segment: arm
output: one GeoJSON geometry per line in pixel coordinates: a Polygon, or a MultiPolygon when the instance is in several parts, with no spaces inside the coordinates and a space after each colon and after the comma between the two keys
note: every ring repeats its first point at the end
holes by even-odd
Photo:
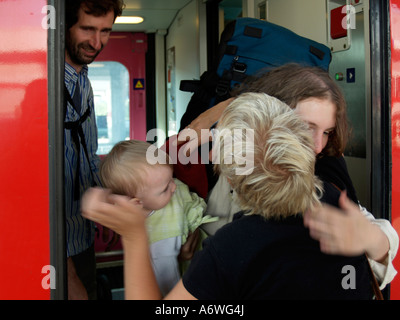
{"type": "MultiPolygon", "coordinates": [[[[382,255],[376,259],[371,259],[375,254],[366,248],[368,254],[371,267],[381,287],[382,288],[393,279],[397,272],[394,268],[392,262],[397,252],[399,243],[398,235],[388,220],[382,219],[375,219],[374,216],[365,209],[360,206],[360,209],[365,219],[369,221],[371,225],[376,225],[375,233],[382,235],[383,232],[389,244],[389,248],[387,252],[386,249],[387,248],[382,238],[372,233],[367,240],[372,240],[380,238],[382,242],[375,241],[378,246],[372,251],[380,250],[386,251],[386,252],[386,256],[384,251],[377,255],[382,255]]],[[[345,188],[350,199],[357,203],[359,202],[355,194],[355,190],[348,172],[344,157],[339,158],[331,157],[318,158],[316,165],[316,175],[326,182],[324,186],[329,188],[335,185],[339,189],[344,190],[345,188]]],[[[326,188],[324,195],[328,195],[331,191],[326,188]]],[[[324,200],[328,203],[330,203],[329,197],[324,200]]],[[[334,188],[334,192],[338,191],[334,188]]],[[[355,218],[357,214],[352,217],[355,218]]]]}
{"type": "Polygon", "coordinates": [[[370,259],[381,262],[386,259],[389,249],[389,242],[386,236],[378,226],[372,223],[363,215],[358,206],[353,203],[349,200],[343,191],[338,202],[342,210],[329,206],[323,206],[305,215],[304,223],[310,230],[310,235],[320,242],[321,251],[329,254],[358,255],[366,253],[370,259]]]}
{"type": "Polygon", "coordinates": [[[187,150],[189,147],[196,149],[200,145],[204,143],[210,141],[211,137],[209,133],[209,129],[216,123],[221,116],[223,112],[226,108],[235,98],[231,98],[223,101],[199,115],[199,116],[190,123],[190,125],[179,133],[177,141],[178,144],[182,144],[188,142],[187,150]]]}
{"type": "Polygon", "coordinates": [[[82,213],[84,217],[108,227],[121,235],[124,249],[124,258],[126,265],[124,269],[125,288],[126,299],[160,299],[161,297],[152,268],[151,264],[147,233],[145,226],[145,222],[146,216],[143,211],[141,206],[127,197],[112,195],[108,192],[99,188],[94,188],[86,192],[82,200],[82,213]]]}
{"type": "Polygon", "coordinates": [[[383,219],[376,219],[368,212],[363,208],[359,207],[347,199],[344,192],[340,197],[339,204],[343,210],[328,206],[324,206],[312,212],[306,213],[304,219],[305,226],[309,227],[311,236],[320,242],[321,250],[328,254],[355,255],[366,253],[368,257],[371,267],[382,289],[392,281],[397,272],[394,268],[392,262],[397,252],[399,240],[398,235],[388,221],[383,219]]]}
{"type": "Polygon", "coordinates": [[[122,237],[122,241],[124,248],[124,260],[125,265],[124,269],[125,295],[127,300],[141,299],[145,300],[147,299],[156,300],[161,299],[161,294],[157,284],[155,276],[152,269],[149,250],[148,249],[148,238],[144,227],[142,230],[138,230],[134,237],[122,237]]]}
{"type": "Polygon", "coordinates": [[[226,100],[219,103],[201,114],[189,124],[190,128],[196,130],[196,131],[200,131],[200,129],[209,129],[221,116],[223,112],[226,108],[234,99],[235,98],[231,98],[226,100]]]}
{"type": "MultiPolygon", "coordinates": [[[[126,300],[138,300],[136,299],[147,300],[151,299],[160,300],[162,297],[154,275],[150,260],[149,250],[147,248],[147,237],[143,237],[141,241],[136,240],[132,241],[123,241],[125,255],[124,258],[124,271],[125,293],[126,300]],[[131,271],[135,269],[135,273],[131,271]]],[[[165,300],[195,300],[195,298],[187,291],[183,285],[182,280],[181,279],[165,298],[165,300]]]]}
{"type": "Polygon", "coordinates": [[[399,245],[399,237],[397,233],[393,227],[388,220],[384,219],[377,219],[369,212],[364,208],[360,206],[361,211],[368,220],[380,228],[387,238],[389,242],[389,249],[386,260],[380,262],[370,259],[369,260],[372,269],[377,279],[380,284],[380,288],[383,289],[387,284],[391,282],[397,273],[393,265],[393,261],[397,253],[399,245]]]}
{"type": "MultiPolygon", "coordinates": [[[[125,293],[126,299],[161,299],[161,294],[157,284],[151,264],[147,233],[145,225],[145,221],[146,217],[142,210],[142,207],[127,197],[112,195],[108,192],[99,188],[94,188],[86,192],[82,200],[82,214],[87,218],[108,227],[121,235],[124,252],[124,271],[125,293]]],[[[173,289],[175,299],[188,298],[186,289],[178,283],[177,288],[173,289]]]]}

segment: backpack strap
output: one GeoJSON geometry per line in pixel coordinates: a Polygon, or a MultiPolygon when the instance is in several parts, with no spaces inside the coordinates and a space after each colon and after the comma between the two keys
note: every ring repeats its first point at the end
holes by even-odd
{"type": "Polygon", "coordinates": [[[248,76],[246,74],[247,69],[247,65],[238,61],[238,56],[234,56],[231,66],[229,70],[224,70],[222,77],[218,81],[216,89],[217,98],[218,102],[225,100],[230,97],[231,85],[232,81],[241,82],[245,81],[248,76]]]}
{"type": "Polygon", "coordinates": [[[77,165],[75,169],[75,186],[74,199],[77,200],[80,198],[80,181],[79,177],[80,167],[80,147],[82,146],[85,153],[86,158],[89,164],[91,174],[93,183],[95,185],[94,175],[91,168],[89,160],[89,155],[85,138],[84,133],[82,128],[82,124],[90,117],[91,113],[90,107],[88,107],[86,111],[78,120],[74,121],[66,121],[66,115],[67,111],[68,103],[76,109],[67,87],[66,87],[64,83],[64,130],[71,130],[71,137],[77,151],[77,165]]]}

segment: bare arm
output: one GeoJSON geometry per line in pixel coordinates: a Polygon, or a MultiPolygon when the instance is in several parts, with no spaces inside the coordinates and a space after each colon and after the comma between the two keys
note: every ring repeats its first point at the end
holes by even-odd
{"type": "Polygon", "coordinates": [[[125,239],[122,236],[122,241],[124,248],[124,264],[125,296],[127,300],[158,300],[162,298],[151,264],[150,255],[148,247],[148,241],[146,231],[142,232],[138,231],[133,239],[125,239]]]}
{"type": "MultiPolygon", "coordinates": [[[[125,293],[126,299],[131,300],[156,300],[162,298],[151,264],[147,233],[145,223],[146,216],[143,212],[142,207],[127,197],[114,195],[100,188],[93,188],[86,192],[82,201],[82,212],[83,216],[109,228],[121,235],[124,252],[124,271],[125,293]]],[[[186,299],[193,298],[184,287],[181,280],[170,294],[170,299],[186,299]]]]}
{"type": "Polygon", "coordinates": [[[196,131],[202,129],[209,129],[221,116],[223,112],[226,108],[234,99],[235,98],[231,98],[226,100],[219,103],[201,114],[189,124],[190,128],[196,130],[196,131]]]}
{"type": "Polygon", "coordinates": [[[197,118],[192,121],[188,127],[181,131],[181,132],[178,136],[177,144],[182,144],[186,142],[195,149],[200,145],[209,141],[210,137],[208,130],[217,122],[226,108],[235,98],[231,98],[223,101],[199,115],[197,118]]]}

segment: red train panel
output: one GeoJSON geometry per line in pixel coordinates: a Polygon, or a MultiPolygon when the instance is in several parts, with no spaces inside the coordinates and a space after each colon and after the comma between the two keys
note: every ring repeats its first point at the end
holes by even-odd
{"type": "Polygon", "coordinates": [[[49,249],[49,178],[47,78],[47,30],[41,26],[47,12],[43,15],[42,10],[48,3],[44,0],[2,0],[0,4],[0,93],[1,100],[0,115],[0,178],[0,254],[1,258],[0,269],[2,280],[0,287],[0,299],[50,299],[50,290],[42,287],[42,281],[46,274],[42,274],[42,268],[50,264],[49,249]]]}

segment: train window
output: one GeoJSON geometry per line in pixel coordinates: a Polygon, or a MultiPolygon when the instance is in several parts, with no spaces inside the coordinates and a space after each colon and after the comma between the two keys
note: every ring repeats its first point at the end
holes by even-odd
{"type": "Polygon", "coordinates": [[[89,65],[89,78],[92,85],[94,96],[95,109],[98,132],[98,154],[103,155],[107,154],[117,142],[129,139],[130,118],[129,109],[130,100],[129,93],[129,73],[127,68],[121,63],[113,61],[102,61],[100,62],[94,62],[89,65]]]}

